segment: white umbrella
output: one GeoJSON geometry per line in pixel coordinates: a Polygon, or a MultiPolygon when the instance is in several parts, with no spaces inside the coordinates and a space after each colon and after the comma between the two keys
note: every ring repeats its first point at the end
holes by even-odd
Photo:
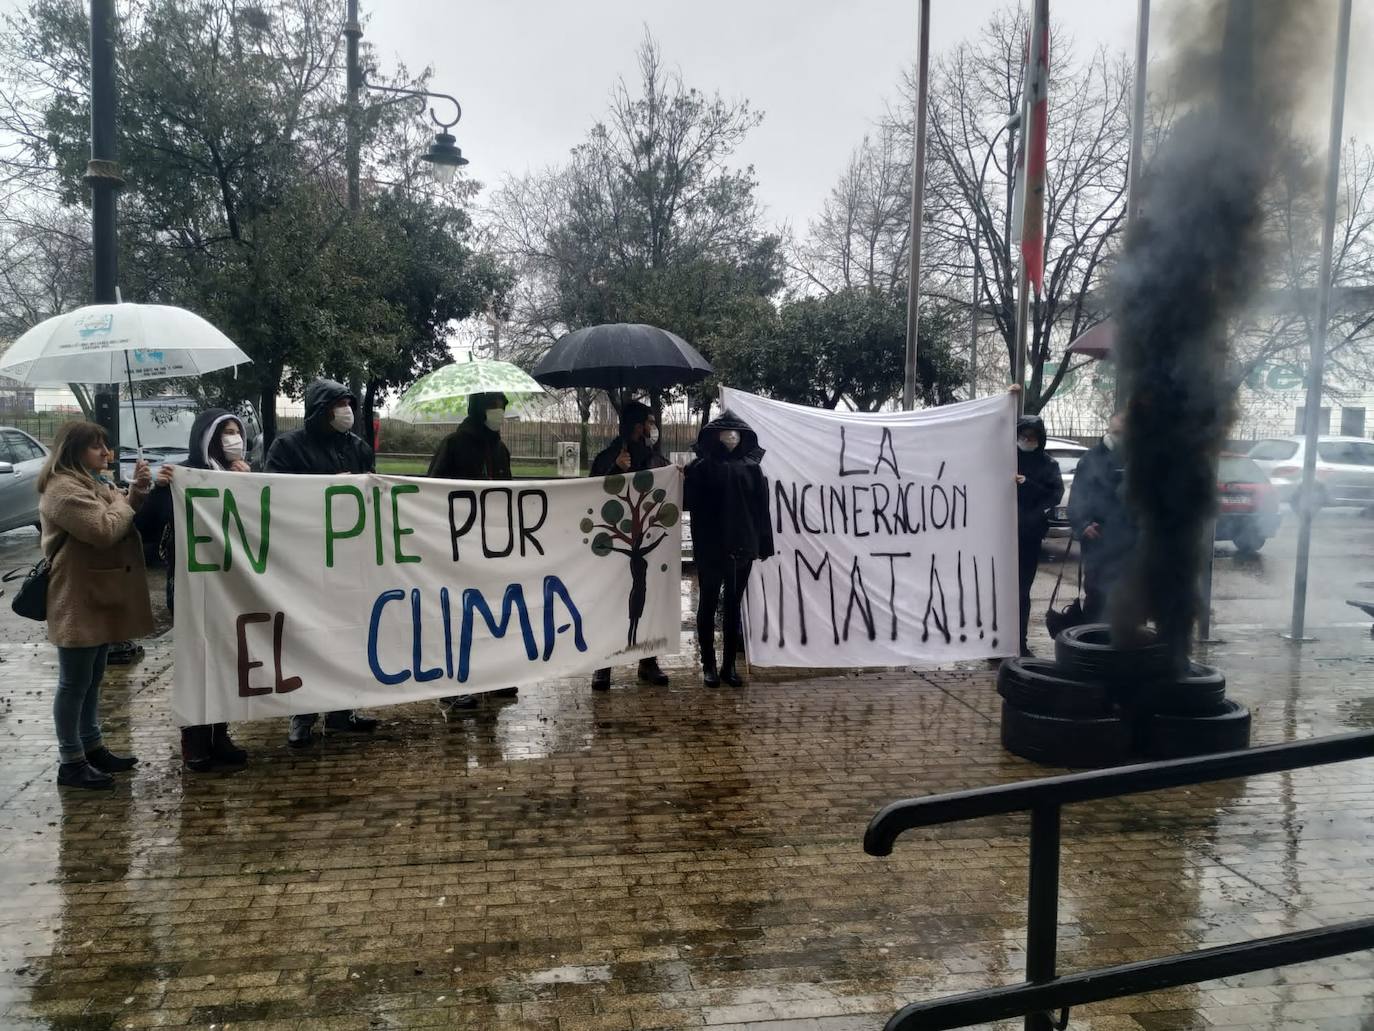
{"type": "MultiPolygon", "coordinates": [[[[249,357],[215,326],[191,311],[171,306],[123,303],[86,306],[46,320],[23,334],[0,359],[0,373],[28,386],[62,386],[72,383],[113,383],[125,378],[129,384],[132,405],[134,381],[191,377],[252,361],[249,357]]],[[[135,410],[135,435],[138,430],[135,410]]]]}

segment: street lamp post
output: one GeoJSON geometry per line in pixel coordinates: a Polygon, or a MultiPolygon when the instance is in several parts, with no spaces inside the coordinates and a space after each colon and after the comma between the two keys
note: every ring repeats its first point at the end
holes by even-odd
{"type": "MultiPolygon", "coordinates": [[[[429,164],[431,175],[441,183],[451,182],[458,168],[469,163],[457,146],[455,138],[449,131],[462,117],[461,106],[455,97],[446,94],[384,86],[368,82],[360,59],[360,42],[363,35],[359,15],[359,0],[347,0],[344,34],[347,42],[346,63],[347,102],[346,109],[346,151],[348,208],[354,215],[361,210],[361,181],[362,90],[369,89],[423,99],[432,98],[450,101],[455,109],[455,117],[447,122],[440,120],[430,107],[430,117],[440,129],[428,151],[421,159],[429,164]]],[[[356,373],[351,377],[349,386],[355,398],[361,399],[363,395],[362,376],[356,373]]],[[[361,414],[367,435],[372,435],[372,412],[369,405],[361,414]]]]}
{"type": "MultiPolygon", "coordinates": [[[[118,298],[118,246],[116,226],[118,193],[123,183],[117,156],[115,108],[116,86],[114,43],[116,23],[114,0],[90,0],[91,95],[91,154],[85,179],[91,190],[93,273],[93,302],[114,304],[118,298]]],[[[117,383],[96,385],[93,418],[105,428],[111,448],[119,452],[119,387],[117,383]]]]}

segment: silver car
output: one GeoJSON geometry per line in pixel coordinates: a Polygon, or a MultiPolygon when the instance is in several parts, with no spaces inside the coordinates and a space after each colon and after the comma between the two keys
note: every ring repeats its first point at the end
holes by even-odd
{"type": "MultiPolygon", "coordinates": [[[[1314,502],[1318,506],[1374,506],[1374,442],[1360,437],[1324,436],[1318,439],[1315,469],[1316,473],[1314,502]]],[[[1247,453],[1270,478],[1280,499],[1297,507],[1306,443],[1302,436],[1260,440],[1247,453]]]]}
{"type": "Polygon", "coordinates": [[[26,526],[37,526],[39,522],[39,498],[37,488],[38,475],[48,455],[47,448],[22,430],[11,427],[0,427],[0,532],[26,526]]]}
{"type": "Polygon", "coordinates": [[[1046,454],[1058,463],[1065,488],[1060,503],[1051,514],[1049,537],[1065,537],[1071,534],[1067,511],[1076,467],[1080,459],[1090,449],[1075,441],[1063,438],[1049,437],[1046,443],[1046,454]]]}

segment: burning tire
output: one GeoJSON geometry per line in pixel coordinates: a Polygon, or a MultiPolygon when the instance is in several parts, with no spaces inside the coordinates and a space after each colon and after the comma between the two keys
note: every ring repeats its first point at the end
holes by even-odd
{"type": "Polygon", "coordinates": [[[1142,717],[1140,727],[1141,750],[1151,759],[1169,759],[1249,748],[1251,724],[1251,714],[1247,708],[1232,700],[1224,700],[1210,712],[1192,715],[1158,713],[1142,717]]]}
{"type": "Polygon", "coordinates": [[[1012,658],[1002,663],[997,676],[997,689],[1002,698],[1014,708],[1040,714],[1065,717],[1098,717],[1107,715],[1110,710],[1107,689],[1103,684],[1073,679],[1065,676],[1055,662],[1032,658],[1012,658]]]}
{"type": "Polygon", "coordinates": [[[1215,712],[1225,701],[1226,678],[1218,669],[1191,661],[1188,674],[1146,688],[1142,693],[1141,699],[1145,708],[1154,713],[1185,716],[1215,712]]]}
{"type": "Polygon", "coordinates": [[[1086,681],[1116,684],[1151,682],[1171,679],[1173,663],[1169,648],[1147,630],[1147,643],[1139,647],[1119,648],[1112,644],[1110,628],[1104,624],[1088,624],[1070,628],[1062,632],[1055,641],[1056,659],[1064,676],[1086,681]]]}
{"type": "Polygon", "coordinates": [[[1111,765],[1130,758],[1132,740],[1131,727],[1126,721],[1115,716],[1104,716],[1093,718],[1071,718],[1027,712],[1004,701],[1002,708],[1001,737],[1003,747],[1014,754],[1033,761],[1055,766],[1085,768],[1111,765]]]}

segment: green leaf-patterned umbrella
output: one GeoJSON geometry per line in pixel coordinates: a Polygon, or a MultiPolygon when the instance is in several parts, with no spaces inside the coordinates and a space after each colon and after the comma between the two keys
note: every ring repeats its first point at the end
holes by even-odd
{"type": "Polygon", "coordinates": [[[489,360],[472,360],[447,365],[421,378],[408,389],[392,412],[391,417],[410,423],[457,423],[467,415],[468,399],[472,394],[497,392],[513,395],[543,393],[543,388],[523,370],[508,362],[489,360]]]}

